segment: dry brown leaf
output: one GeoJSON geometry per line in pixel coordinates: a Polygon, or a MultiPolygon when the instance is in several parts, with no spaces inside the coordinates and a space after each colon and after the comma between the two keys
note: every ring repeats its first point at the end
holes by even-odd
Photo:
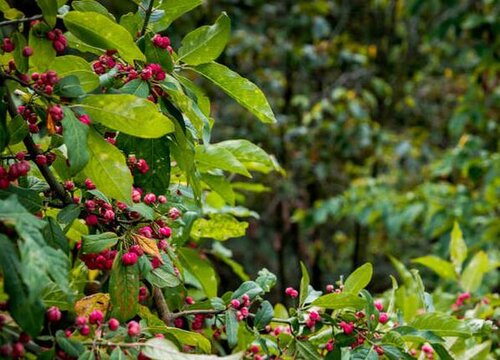
{"type": "Polygon", "coordinates": [[[104,317],[109,306],[110,298],[109,294],[105,293],[95,293],[97,294],[90,295],[82,298],[75,303],[75,311],[78,316],[84,316],[88,317],[91,312],[95,310],[99,310],[103,313],[104,317]]]}
{"type": "Polygon", "coordinates": [[[54,120],[53,120],[51,115],[48,111],[47,113],[47,128],[50,135],[54,135],[56,133],[56,129],[54,120]]]}
{"type": "Polygon", "coordinates": [[[156,257],[160,259],[161,262],[161,257],[159,249],[155,240],[145,237],[141,235],[136,234],[132,236],[136,242],[146,254],[156,257]]]}

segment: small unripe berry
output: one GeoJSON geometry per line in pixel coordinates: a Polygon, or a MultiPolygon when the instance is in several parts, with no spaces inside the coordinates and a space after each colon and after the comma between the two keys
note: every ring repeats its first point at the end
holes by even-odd
{"type": "Polygon", "coordinates": [[[23,49],[22,54],[24,57],[29,57],[33,55],[33,49],[31,47],[27,46],[26,45],[23,49]]]}

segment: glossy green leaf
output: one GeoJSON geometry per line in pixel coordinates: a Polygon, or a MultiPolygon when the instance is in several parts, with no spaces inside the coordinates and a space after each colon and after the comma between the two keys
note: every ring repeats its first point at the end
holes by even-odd
{"type": "Polygon", "coordinates": [[[73,112],[70,108],[63,106],[64,117],[62,123],[64,128],[63,137],[67,150],[70,171],[72,174],[76,174],[85,168],[89,160],[90,156],[87,141],[89,130],[89,126],[78,120],[73,112]]]}
{"type": "Polygon", "coordinates": [[[156,338],[151,339],[146,341],[145,345],[142,349],[142,353],[153,360],[215,360],[219,359],[226,360],[241,360],[243,355],[242,353],[231,354],[233,355],[219,357],[215,355],[207,355],[182,353],[178,350],[175,344],[168,340],[156,338]]]}
{"type": "Polygon", "coordinates": [[[433,255],[427,255],[429,256],[420,257],[412,260],[412,262],[417,263],[423,265],[432,270],[437,274],[444,279],[456,279],[456,275],[454,266],[449,262],[438,257],[433,255]]]}
{"type": "Polygon", "coordinates": [[[53,217],[46,217],[47,225],[43,230],[44,237],[48,244],[52,247],[61,249],[66,254],[69,250],[68,240],[66,238],[64,233],[59,225],[53,217]]]}
{"type": "Polygon", "coordinates": [[[255,281],[265,292],[270,292],[272,288],[276,285],[277,279],[276,275],[272,273],[268,270],[268,269],[264,268],[258,272],[258,276],[255,281]]]}
{"type": "Polygon", "coordinates": [[[88,145],[90,153],[90,159],[83,171],[84,175],[92,180],[98,189],[108,196],[131,205],[131,195],[133,180],[128,167],[124,156],[117,148],[106,141],[96,131],[90,130],[88,140],[88,145]]]}
{"type": "Polygon", "coordinates": [[[59,80],[54,89],[54,93],[60,97],[69,98],[77,98],[81,96],[85,95],[85,92],[81,86],[78,78],[74,75],[70,75],[59,80]]]}
{"type": "Polygon", "coordinates": [[[219,87],[231,97],[257,117],[264,123],[272,123],[276,122],[273,112],[267,100],[261,90],[254,84],[223,65],[214,62],[195,66],[193,70],[205,77],[219,87]]]}
{"type": "Polygon", "coordinates": [[[31,189],[15,186],[11,183],[7,189],[0,189],[0,199],[5,199],[13,194],[17,195],[18,200],[29,212],[34,213],[42,209],[43,205],[42,199],[39,194],[39,192],[31,189]]]}
{"type": "Polygon", "coordinates": [[[356,295],[370,283],[372,277],[373,271],[373,267],[370,263],[366,263],[358,268],[352,273],[347,278],[344,283],[344,292],[351,293],[356,295]]]}
{"type": "Polygon", "coordinates": [[[58,345],[64,352],[70,356],[77,358],[86,351],[84,347],[79,341],[68,338],[62,330],[58,330],[56,334],[56,341],[58,345]]]}
{"type": "Polygon", "coordinates": [[[190,65],[197,65],[210,62],[216,59],[223,51],[230,37],[231,23],[229,18],[226,13],[222,13],[212,26],[205,25],[189,33],[183,38],[181,47],[179,49],[178,53],[179,57],[178,60],[190,65]]]}
{"type": "Polygon", "coordinates": [[[471,332],[467,325],[464,321],[459,320],[452,316],[442,313],[426,313],[418,316],[411,322],[408,325],[414,328],[421,330],[431,331],[438,336],[450,336],[467,337],[471,336],[471,332]]]}
{"type": "Polygon", "coordinates": [[[157,106],[153,103],[147,100],[128,94],[110,94],[106,95],[91,95],[81,100],[81,105],[93,121],[100,123],[112,129],[120,131],[127,134],[143,138],[159,138],[166,134],[174,131],[175,127],[171,120],[159,112],[157,106]]]}
{"type": "Polygon", "coordinates": [[[246,234],[246,230],[248,226],[248,222],[240,221],[228,214],[212,214],[209,219],[200,218],[195,221],[191,230],[191,236],[198,238],[211,238],[220,241],[224,241],[229,239],[243,236],[246,234]]]}
{"type": "Polygon", "coordinates": [[[117,347],[111,352],[110,356],[110,360],[126,360],[127,358],[127,357],[123,351],[118,347],[117,347]]]}
{"type": "Polygon", "coordinates": [[[48,70],[51,66],[53,62],[56,57],[56,52],[51,41],[45,37],[45,34],[37,30],[37,27],[31,27],[29,35],[29,45],[33,51],[33,55],[29,57],[29,67],[31,72],[44,72],[48,70]]]}
{"type": "Polygon", "coordinates": [[[241,297],[245,294],[249,295],[250,300],[252,300],[256,297],[263,294],[264,290],[260,287],[260,285],[253,281],[245,281],[234,291],[231,297],[232,299],[236,299],[241,300],[241,297]]]}
{"type": "Polygon", "coordinates": [[[228,140],[214,144],[215,147],[223,148],[229,151],[250,171],[257,171],[265,173],[268,173],[274,169],[274,163],[272,159],[263,149],[247,140],[241,139],[235,140],[228,140]]]}
{"type": "Polygon", "coordinates": [[[153,270],[147,274],[146,279],[154,286],[158,288],[175,287],[181,284],[180,278],[171,272],[170,272],[164,267],[160,267],[153,270]]]}
{"type": "Polygon", "coordinates": [[[78,360],[94,360],[95,358],[94,352],[91,350],[86,350],[85,352],[81,354],[78,358],[78,360]]]}
{"type": "Polygon", "coordinates": [[[299,306],[303,306],[308,295],[308,290],[310,282],[310,280],[307,268],[302,261],[301,263],[300,261],[301,273],[302,275],[300,283],[300,291],[299,302],[299,306]]]}
{"type": "Polygon", "coordinates": [[[119,252],[115,258],[111,272],[109,284],[109,291],[112,308],[111,309],[111,316],[115,317],[120,321],[125,321],[129,320],[136,315],[138,300],[140,283],[139,278],[139,269],[137,264],[129,266],[124,266],[121,261],[123,253],[119,252]]]}
{"type": "Polygon", "coordinates": [[[71,11],[64,16],[64,23],[68,30],[75,36],[82,41],[94,47],[101,48],[108,50],[113,49],[117,50],[120,56],[128,63],[133,63],[134,60],[145,61],[145,57],[135,43],[131,35],[127,30],[110,19],[106,16],[95,12],[87,12],[71,11]]]}
{"type": "Polygon", "coordinates": [[[93,12],[98,13],[104,15],[112,20],[114,20],[114,16],[101,4],[97,1],[93,0],[82,0],[80,1],[72,1],[71,5],[72,5],[73,9],[83,12],[93,12]]]}
{"type": "Polygon", "coordinates": [[[21,116],[17,115],[7,123],[7,126],[9,134],[9,145],[14,145],[22,141],[27,134],[29,133],[28,126],[25,120],[21,116]]]}
{"type": "Polygon", "coordinates": [[[328,294],[321,296],[312,302],[312,305],[329,309],[336,309],[351,308],[360,309],[365,306],[365,300],[352,293],[342,292],[344,293],[334,293],[328,294]]]}
{"type": "Polygon", "coordinates": [[[90,235],[86,235],[82,236],[82,249],[83,253],[99,253],[104,250],[108,249],[115,245],[119,241],[117,234],[110,232],[106,232],[100,234],[90,235]]]}
{"type": "Polygon", "coordinates": [[[161,4],[157,9],[165,11],[163,17],[157,22],[151,24],[153,31],[157,32],[161,31],[165,29],[176,19],[185,13],[189,11],[202,4],[203,0],[163,0],[161,4]]]}
{"type": "Polygon", "coordinates": [[[120,92],[126,94],[134,95],[135,96],[146,99],[149,95],[150,91],[148,82],[141,79],[135,79],[126,83],[124,86],[120,88],[120,92]]]}
{"type": "Polygon", "coordinates": [[[61,56],[54,59],[51,65],[51,69],[57,72],[58,76],[61,78],[67,77],[72,75],[77,77],[83,90],[88,92],[93,90],[99,86],[99,77],[93,72],[90,64],[81,57],[72,55],[64,55],[66,56],[61,56]]]}
{"type": "Polygon", "coordinates": [[[463,238],[463,235],[459,225],[457,222],[455,222],[451,234],[450,247],[449,245],[451,259],[454,266],[457,271],[460,271],[461,267],[463,263],[467,257],[468,249],[467,251],[467,246],[463,238]]]}
{"type": "Polygon", "coordinates": [[[15,44],[15,48],[13,54],[17,70],[25,74],[28,70],[29,64],[28,58],[23,55],[23,51],[24,47],[28,45],[25,38],[21,32],[14,32],[11,37],[12,42],[15,44]]]}
{"type": "Polygon", "coordinates": [[[238,333],[239,323],[237,320],[235,312],[231,310],[225,312],[225,326],[228,344],[230,348],[232,348],[236,346],[238,342],[238,333]]]}
{"type": "Polygon", "coordinates": [[[272,304],[268,301],[267,300],[262,302],[260,306],[255,315],[254,322],[254,327],[259,330],[261,330],[265,328],[271,321],[274,315],[274,310],[272,304]]]}
{"type": "Polygon", "coordinates": [[[490,263],[487,254],[483,251],[478,251],[473,257],[464,270],[461,276],[460,281],[462,288],[466,291],[471,292],[475,292],[481,285],[484,274],[490,271],[490,263]]]}
{"type": "Polygon", "coordinates": [[[35,0],[42,11],[42,12],[44,19],[51,28],[55,27],[56,22],[56,18],[57,14],[58,6],[57,0],[35,0]]]}
{"type": "Polygon", "coordinates": [[[223,176],[209,174],[203,173],[205,174],[201,174],[201,180],[205,183],[214,191],[222,197],[227,204],[234,206],[235,202],[235,195],[230,182],[223,176]]]}
{"type": "Polygon", "coordinates": [[[403,340],[407,341],[420,342],[440,343],[445,341],[443,338],[435,334],[431,331],[427,330],[418,330],[412,327],[408,326],[398,326],[391,330],[391,332],[396,332],[401,335],[403,340]]]}
{"type": "Polygon", "coordinates": [[[199,253],[194,250],[186,248],[179,248],[178,254],[182,264],[189,272],[197,278],[206,293],[207,297],[216,297],[218,285],[217,275],[211,263],[206,259],[201,258],[199,253]]]}
{"type": "Polygon", "coordinates": [[[322,359],[322,358],[318,352],[318,347],[312,344],[311,342],[307,341],[300,341],[300,340],[296,342],[296,346],[301,359],[308,360],[318,360],[322,359]]]}
{"type": "Polygon", "coordinates": [[[251,178],[251,175],[240,161],[229,151],[225,149],[211,145],[196,146],[195,160],[198,165],[198,169],[202,172],[218,169],[243,175],[251,178]]]}

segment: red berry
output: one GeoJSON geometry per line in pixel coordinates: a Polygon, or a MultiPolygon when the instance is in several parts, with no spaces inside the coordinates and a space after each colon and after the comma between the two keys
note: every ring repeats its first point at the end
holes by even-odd
{"type": "Polygon", "coordinates": [[[122,257],[122,264],[126,266],[134,265],[138,260],[138,257],[136,253],[132,252],[126,252],[122,257]]]}
{"type": "Polygon", "coordinates": [[[382,324],[384,324],[388,322],[389,318],[388,314],[384,312],[382,312],[381,314],[380,312],[379,318],[379,322],[382,324]]]}
{"type": "Polygon", "coordinates": [[[76,327],[80,327],[83,326],[87,324],[87,318],[84,316],[78,316],[75,320],[75,325],[76,327]]]}
{"type": "Polygon", "coordinates": [[[64,42],[60,40],[57,40],[53,42],[53,47],[56,51],[58,53],[62,53],[65,49],[66,47],[64,42]]]}
{"type": "Polygon", "coordinates": [[[140,335],[141,329],[139,323],[135,321],[130,321],[127,325],[127,331],[128,335],[132,337],[140,335]]]}
{"type": "Polygon", "coordinates": [[[98,219],[96,215],[92,214],[88,216],[87,216],[85,220],[86,224],[89,226],[96,226],[98,223],[98,219]]]}
{"type": "Polygon", "coordinates": [[[191,305],[192,305],[196,302],[194,300],[191,296],[187,296],[185,299],[186,304],[191,305]]]}
{"type": "Polygon", "coordinates": [[[21,332],[19,336],[19,342],[23,343],[24,344],[29,343],[31,339],[30,335],[25,332],[21,332]]]}
{"type": "Polygon", "coordinates": [[[47,318],[49,322],[56,322],[60,321],[62,315],[61,312],[58,307],[54,306],[51,306],[47,311],[47,318]]]}
{"type": "Polygon", "coordinates": [[[27,46],[26,45],[23,49],[22,54],[24,57],[29,57],[33,55],[33,49],[31,47],[27,46]]]}
{"type": "Polygon", "coordinates": [[[161,196],[158,196],[158,202],[162,204],[166,203],[167,202],[167,198],[163,195],[159,195],[161,196]]]}
{"type": "Polygon", "coordinates": [[[84,183],[86,188],[88,189],[86,190],[92,190],[96,188],[96,187],[93,182],[89,179],[86,179],[84,183]]]}
{"type": "Polygon", "coordinates": [[[74,190],[75,186],[73,182],[69,180],[67,180],[66,182],[65,180],[64,186],[66,190],[70,191],[74,190]]]}
{"type": "Polygon", "coordinates": [[[20,342],[15,342],[12,347],[12,351],[11,355],[13,359],[17,359],[22,358],[25,354],[25,350],[24,345],[20,342]]]}
{"type": "Polygon", "coordinates": [[[103,314],[102,312],[98,310],[93,310],[89,315],[89,323],[92,324],[101,324],[104,318],[103,314]]]}
{"type": "Polygon", "coordinates": [[[35,160],[36,164],[40,166],[44,166],[47,165],[47,158],[46,156],[42,154],[37,154],[35,160]]]}
{"type": "Polygon", "coordinates": [[[285,294],[293,298],[294,298],[298,297],[298,291],[292,288],[293,287],[288,287],[287,289],[286,287],[285,294]]]}
{"type": "Polygon", "coordinates": [[[144,255],[144,251],[142,249],[139,245],[134,245],[129,248],[129,251],[135,253],[137,256],[141,257],[140,256],[144,255]]]}
{"type": "Polygon", "coordinates": [[[159,233],[164,237],[169,238],[172,234],[172,229],[169,227],[162,227],[159,229],[159,233]]]}
{"type": "Polygon", "coordinates": [[[15,48],[15,46],[12,42],[10,38],[7,37],[3,39],[3,44],[0,46],[3,51],[8,53],[12,52],[15,48]]]}
{"type": "Polygon", "coordinates": [[[149,193],[144,196],[144,203],[149,204],[151,204],[155,202],[156,200],[156,195],[152,193],[149,193]]]}
{"type": "Polygon", "coordinates": [[[378,300],[374,301],[374,303],[375,308],[379,311],[382,311],[383,309],[383,304],[381,300],[378,300]]]}
{"type": "Polygon", "coordinates": [[[112,331],[116,331],[119,327],[120,324],[118,320],[114,318],[110,318],[108,322],[109,329],[112,331]]]}
{"type": "Polygon", "coordinates": [[[83,325],[80,329],[80,331],[79,329],[81,335],[84,336],[88,336],[90,333],[90,327],[87,325],[83,325]]]}

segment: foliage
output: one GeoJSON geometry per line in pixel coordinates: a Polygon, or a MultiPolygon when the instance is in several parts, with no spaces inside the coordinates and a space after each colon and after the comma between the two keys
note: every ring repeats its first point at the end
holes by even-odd
{"type": "MultiPolygon", "coordinates": [[[[451,307],[444,306],[437,288],[435,298],[426,292],[417,271],[408,271],[398,260],[393,260],[403,280],[400,287],[393,278],[393,289],[382,300],[374,300],[366,288],[372,280],[373,268],[369,262],[357,268],[349,277],[328,285],[324,292],[314,289],[307,267],[301,263],[300,290],[290,287],[284,292],[295,302],[291,308],[264,299],[276,283],[276,276],[264,268],[253,281],[219,242],[241,236],[249,224],[241,219],[256,215],[236,202],[240,189],[259,188],[234,179],[235,174],[248,178],[258,173],[283,172],[276,160],[255,144],[242,138],[211,142],[211,131],[216,125],[208,97],[194,80],[197,75],[210,81],[264,124],[277,122],[266,98],[257,86],[217,61],[230,37],[230,18],[223,12],[211,26],[204,25],[186,34],[178,51],[165,33],[173,21],[202,2],[181,0],[137,2],[137,11],[120,16],[95,1],[37,0],[41,14],[29,17],[0,0],[0,8],[6,20],[0,24],[3,34],[0,77],[2,93],[0,127],[0,261],[2,272],[1,356],[6,358],[111,359],[242,359],[313,359],[432,358],[473,357],[486,359],[497,340],[492,333],[498,319],[498,295],[479,296],[483,276],[499,266],[483,252],[476,252],[462,270],[469,251],[457,224],[451,236],[451,261],[427,257],[415,259],[463,290],[451,307]],[[234,291],[220,292],[220,277],[212,261],[223,260],[244,281],[234,291]]],[[[458,289],[446,288],[455,297],[458,289]]]]}

